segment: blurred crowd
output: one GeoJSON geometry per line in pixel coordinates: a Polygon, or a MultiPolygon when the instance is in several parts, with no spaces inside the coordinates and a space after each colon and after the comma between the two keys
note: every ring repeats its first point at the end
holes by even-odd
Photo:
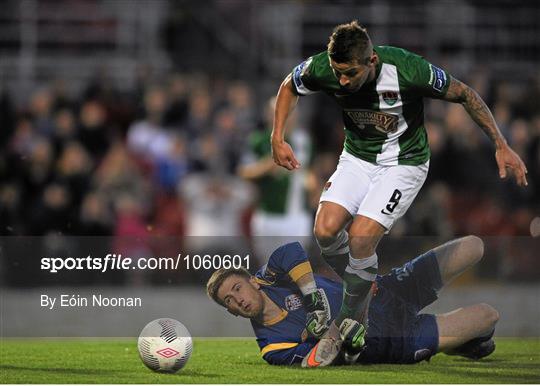
{"type": "Polygon", "coordinates": [[[74,235],[142,235],[148,233],[179,236],[187,233],[185,204],[191,200],[226,201],[235,199],[236,189],[230,186],[248,134],[257,126],[251,90],[245,83],[235,82],[219,85],[206,83],[204,78],[197,79],[172,76],[166,82],[146,84],[132,94],[124,94],[110,88],[106,81],[95,81],[82,94],[74,98],[67,97],[59,83],[34,92],[22,109],[15,109],[7,93],[2,94],[1,108],[2,126],[0,169],[1,180],[0,197],[0,234],[5,235],[44,235],[51,232],[74,235]],[[204,188],[193,188],[203,176],[208,177],[204,188]]]}
{"type": "MultiPolygon", "coordinates": [[[[148,238],[153,236],[220,235],[227,236],[250,235],[249,218],[257,198],[254,187],[238,177],[236,171],[244,153],[250,134],[266,126],[251,85],[245,82],[209,78],[203,75],[173,74],[158,82],[141,77],[138,88],[129,93],[117,91],[106,78],[98,77],[79,95],[68,95],[61,80],[33,92],[22,106],[16,106],[8,93],[3,90],[0,102],[0,235],[45,235],[52,234],[148,238]]],[[[490,236],[527,236],[532,218],[540,212],[540,77],[524,87],[507,82],[493,82],[485,70],[466,79],[486,100],[507,140],[528,166],[528,189],[517,188],[512,179],[499,181],[492,144],[460,106],[438,101],[427,101],[426,118],[432,154],[429,179],[405,218],[396,225],[392,235],[442,236],[447,238],[468,233],[490,236]]],[[[309,98],[314,105],[305,125],[310,132],[315,150],[310,166],[310,183],[318,193],[335,168],[343,139],[342,123],[338,107],[323,96],[309,98]]],[[[316,210],[318,196],[310,197],[311,213],[316,210]]]]}

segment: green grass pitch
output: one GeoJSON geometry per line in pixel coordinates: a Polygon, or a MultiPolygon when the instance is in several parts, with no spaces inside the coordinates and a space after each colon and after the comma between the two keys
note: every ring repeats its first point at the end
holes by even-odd
{"type": "Polygon", "coordinates": [[[463,358],[438,355],[429,362],[412,365],[379,365],[340,367],[320,369],[302,369],[298,367],[278,367],[266,365],[260,356],[254,339],[195,339],[194,352],[186,367],[176,374],[158,374],[147,369],[139,359],[135,339],[113,340],[15,340],[0,340],[0,383],[177,383],[288,383],[466,383],[540,383],[540,339],[498,339],[495,354],[481,361],[475,362],[463,358]]]}

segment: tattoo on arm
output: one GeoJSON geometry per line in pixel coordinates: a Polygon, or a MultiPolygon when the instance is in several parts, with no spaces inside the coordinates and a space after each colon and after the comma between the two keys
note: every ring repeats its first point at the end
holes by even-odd
{"type": "Polygon", "coordinates": [[[501,144],[506,142],[499,129],[488,107],[476,91],[460,81],[452,77],[447,93],[442,99],[450,102],[461,103],[469,115],[489,137],[498,149],[501,144]]]}

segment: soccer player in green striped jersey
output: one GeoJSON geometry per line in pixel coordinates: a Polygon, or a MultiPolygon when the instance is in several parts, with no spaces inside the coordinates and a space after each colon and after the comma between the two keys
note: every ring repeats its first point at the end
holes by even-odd
{"type": "MultiPolygon", "coordinates": [[[[343,320],[367,309],[367,295],[377,272],[378,262],[376,248],[381,238],[408,209],[423,184],[428,172],[430,154],[424,120],[424,97],[433,98],[461,104],[470,116],[494,143],[496,160],[501,178],[506,178],[508,171],[514,176],[519,186],[527,185],[525,164],[507,144],[487,106],[475,91],[446,72],[417,55],[400,48],[385,46],[374,46],[365,28],[355,21],[336,27],[330,37],[327,50],[312,56],[294,68],[281,84],[277,98],[271,142],[274,162],[290,171],[301,167],[288,143],[284,140],[286,120],[297,103],[298,97],[321,91],[333,99],[342,107],[345,135],[344,148],[336,170],[326,185],[321,197],[314,228],[315,236],[324,255],[332,265],[338,258],[349,260],[343,277],[344,292],[342,305],[339,314],[323,336],[315,354],[321,366],[332,364],[342,344],[337,327],[343,320]]],[[[323,330],[317,321],[309,320],[307,324],[317,331],[323,330]]],[[[320,316],[320,324],[333,318],[320,316]]]]}
{"type": "Polygon", "coordinates": [[[249,147],[244,154],[237,172],[239,176],[253,184],[257,191],[256,207],[251,218],[251,230],[253,247],[257,256],[267,256],[283,243],[283,236],[301,236],[306,239],[311,233],[313,228],[313,218],[309,205],[309,199],[316,189],[311,189],[307,183],[310,171],[308,166],[311,154],[311,139],[306,130],[297,126],[295,117],[290,117],[287,121],[287,135],[286,140],[291,144],[297,158],[305,166],[297,173],[291,173],[275,164],[272,159],[270,140],[276,97],[274,96],[266,102],[264,117],[265,129],[251,133],[249,140],[249,147]]]}

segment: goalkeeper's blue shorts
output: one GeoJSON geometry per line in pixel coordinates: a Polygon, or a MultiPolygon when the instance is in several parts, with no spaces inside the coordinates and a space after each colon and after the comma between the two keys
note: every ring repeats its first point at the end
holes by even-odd
{"type": "Polygon", "coordinates": [[[443,286],[435,252],[431,251],[408,262],[399,268],[395,268],[388,274],[377,279],[377,290],[371,302],[369,314],[369,326],[367,334],[367,347],[359,358],[359,362],[366,363],[374,362],[401,363],[413,363],[428,359],[437,353],[438,345],[438,329],[434,315],[418,313],[425,307],[437,299],[437,292],[443,286]]]}

